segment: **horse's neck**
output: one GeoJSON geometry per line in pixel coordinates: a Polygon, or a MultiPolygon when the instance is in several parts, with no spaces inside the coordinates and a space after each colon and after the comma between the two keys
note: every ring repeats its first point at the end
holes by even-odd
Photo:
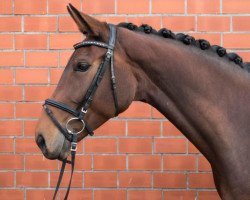
{"type": "Polygon", "coordinates": [[[138,33],[136,37],[128,39],[124,43],[127,54],[133,66],[132,69],[138,81],[138,90],[135,100],[140,100],[148,103],[154,106],[160,111],[186,135],[210,161],[217,156],[219,160],[229,148],[234,148],[247,142],[246,135],[250,129],[249,123],[250,111],[250,95],[249,91],[250,81],[249,75],[235,65],[220,58],[214,52],[214,55],[207,55],[201,50],[186,46],[177,41],[164,40],[159,37],[140,35],[138,33]]]}

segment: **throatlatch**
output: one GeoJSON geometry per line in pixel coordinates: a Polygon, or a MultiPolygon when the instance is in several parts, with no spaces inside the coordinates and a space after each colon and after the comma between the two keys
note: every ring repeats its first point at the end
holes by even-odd
{"type": "Polygon", "coordinates": [[[74,167],[76,151],[77,147],[78,135],[86,130],[90,136],[94,135],[94,133],[87,123],[84,119],[85,115],[89,108],[93,99],[95,93],[103,77],[107,65],[110,64],[111,78],[111,83],[114,101],[115,109],[115,116],[118,115],[118,102],[116,90],[116,79],[114,71],[114,64],[113,55],[115,43],[116,35],[116,30],[115,26],[110,24],[109,26],[110,32],[110,36],[108,44],[96,41],[83,41],[74,45],[75,49],[88,46],[95,46],[107,49],[104,60],[101,63],[85,95],[84,101],[83,105],[80,110],[78,110],[71,108],[67,105],[56,101],[52,99],[46,99],[43,106],[45,111],[59,131],[64,135],[67,140],[71,142],[71,162],[66,159],[62,161],[62,165],[55,192],[53,198],[55,200],[57,193],[59,189],[65,168],[67,163],[71,164],[71,174],[69,183],[66,194],[63,200],[67,200],[69,193],[71,185],[72,177],[74,171],[74,167]],[[62,126],[55,117],[53,113],[48,106],[52,106],[59,109],[69,113],[74,116],[70,118],[67,122],[65,127],[62,126]],[[76,121],[81,122],[82,126],[80,130],[76,131],[69,125],[76,121]]]}

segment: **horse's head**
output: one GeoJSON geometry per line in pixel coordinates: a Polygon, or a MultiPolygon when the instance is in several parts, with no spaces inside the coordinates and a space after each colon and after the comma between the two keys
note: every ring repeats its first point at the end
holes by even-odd
{"type": "Polygon", "coordinates": [[[46,157],[52,159],[62,159],[66,158],[70,149],[70,140],[62,133],[66,130],[68,135],[70,135],[70,131],[79,133],[77,137],[78,141],[82,139],[91,132],[90,128],[94,130],[111,118],[123,111],[130,105],[134,98],[136,89],[135,79],[128,67],[129,63],[126,63],[126,55],[118,41],[119,31],[113,34],[115,41],[114,46],[114,50],[109,46],[102,47],[103,43],[112,45],[111,37],[112,32],[108,24],[99,21],[87,15],[80,12],[71,5],[67,9],[81,32],[85,35],[85,40],[80,44],[75,46],[75,50],[72,55],[64,71],[56,89],[51,98],[45,104],[45,108],[39,121],[36,130],[36,142],[46,157]],[[113,65],[116,81],[114,94],[112,87],[112,65],[113,65]],[[88,43],[85,41],[95,41],[99,43],[88,43]],[[100,69],[103,63],[105,70],[100,69]],[[83,127],[84,122],[88,127],[83,127]],[[115,104],[117,98],[118,105],[115,104]],[[108,57],[111,52],[111,58],[108,57]],[[82,127],[85,130],[81,131],[82,127]]]}

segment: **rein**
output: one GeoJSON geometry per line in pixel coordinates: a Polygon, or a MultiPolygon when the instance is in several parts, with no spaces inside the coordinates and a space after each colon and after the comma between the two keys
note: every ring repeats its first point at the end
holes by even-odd
{"type": "Polygon", "coordinates": [[[118,115],[118,102],[116,90],[116,79],[114,71],[114,61],[113,57],[116,35],[116,29],[114,25],[109,24],[110,34],[109,42],[108,44],[96,41],[83,41],[74,45],[75,50],[76,49],[88,46],[95,46],[107,49],[105,57],[99,66],[98,70],[91,83],[85,95],[84,100],[83,106],[78,110],[72,108],[67,105],[57,101],[50,99],[45,100],[43,107],[49,117],[54,124],[58,129],[71,144],[71,162],[66,159],[62,160],[62,164],[57,184],[56,189],[54,193],[53,200],[55,200],[58,191],[60,187],[61,182],[64,172],[66,164],[71,164],[71,174],[70,179],[67,190],[64,200],[67,200],[70,191],[73,172],[74,172],[75,158],[77,148],[78,134],[82,133],[83,130],[86,130],[89,135],[93,136],[94,132],[88,124],[84,119],[84,117],[88,110],[90,106],[93,99],[95,93],[102,79],[106,69],[106,65],[110,64],[112,93],[113,94],[115,109],[115,116],[118,115]],[[48,106],[52,106],[56,108],[60,109],[73,115],[67,122],[65,128],[60,124],[48,106]],[[81,122],[82,126],[79,131],[75,131],[74,128],[70,128],[70,124],[77,121],[81,122]]]}

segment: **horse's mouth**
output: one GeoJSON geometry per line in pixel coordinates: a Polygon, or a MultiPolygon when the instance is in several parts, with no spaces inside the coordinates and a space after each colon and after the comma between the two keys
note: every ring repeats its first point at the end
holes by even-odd
{"type": "Polygon", "coordinates": [[[66,159],[69,153],[69,143],[65,138],[62,142],[64,143],[60,145],[59,145],[58,149],[53,151],[50,150],[47,146],[43,137],[39,135],[36,140],[38,146],[42,152],[44,156],[48,159],[52,160],[59,159],[57,160],[62,160],[66,159]]]}

